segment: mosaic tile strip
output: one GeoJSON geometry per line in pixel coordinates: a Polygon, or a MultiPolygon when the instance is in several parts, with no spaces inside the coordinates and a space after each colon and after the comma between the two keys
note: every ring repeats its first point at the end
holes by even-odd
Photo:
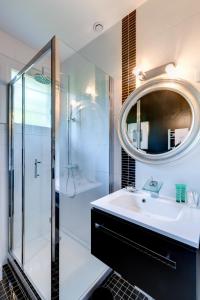
{"type": "Polygon", "coordinates": [[[111,292],[113,296],[113,300],[148,300],[152,299],[143,294],[143,293],[134,286],[128,282],[116,273],[113,273],[106,281],[103,286],[106,288],[108,288],[111,292]]]}
{"type": "MultiPolygon", "coordinates": [[[[122,104],[130,94],[136,87],[136,81],[135,77],[132,73],[133,68],[136,66],[136,9],[122,20],[122,104]]],[[[133,184],[135,187],[135,160],[132,158],[122,149],[122,157],[121,155],[122,161],[122,177],[121,184],[122,188],[133,184]]]]}

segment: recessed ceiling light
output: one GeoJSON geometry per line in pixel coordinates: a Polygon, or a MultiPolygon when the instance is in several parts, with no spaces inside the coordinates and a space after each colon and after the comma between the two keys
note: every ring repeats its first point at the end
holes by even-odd
{"type": "Polygon", "coordinates": [[[98,32],[96,33],[102,32],[104,28],[102,23],[98,22],[95,22],[93,26],[93,28],[94,32],[98,32]]]}

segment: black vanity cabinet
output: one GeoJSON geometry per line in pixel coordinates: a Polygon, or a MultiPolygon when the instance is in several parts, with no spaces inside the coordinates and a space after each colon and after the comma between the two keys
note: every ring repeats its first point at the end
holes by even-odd
{"type": "Polygon", "coordinates": [[[93,208],[91,212],[92,216],[91,232],[92,236],[91,243],[91,253],[120,274],[131,283],[141,288],[147,293],[157,300],[200,300],[199,265],[200,265],[199,256],[199,250],[159,234],[135,224],[129,222],[97,209],[93,208]]]}

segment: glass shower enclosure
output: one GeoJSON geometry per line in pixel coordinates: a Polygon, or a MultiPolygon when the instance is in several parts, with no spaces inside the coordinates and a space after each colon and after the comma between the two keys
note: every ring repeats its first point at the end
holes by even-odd
{"type": "Polygon", "coordinates": [[[21,279],[32,299],[60,299],[71,300],[86,299],[93,289],[109,272],[109,268],[90,254],[90,202],[108,194],[111,190],[111,158],[110,154],[111,140],[111,91],[112,81],[110,77],[97,67],[65,44],[54,37],[22,70],[17,72],[9,84],[9,108],[8,112],[9,122],[9,243],[8,260],[21,279]]]}

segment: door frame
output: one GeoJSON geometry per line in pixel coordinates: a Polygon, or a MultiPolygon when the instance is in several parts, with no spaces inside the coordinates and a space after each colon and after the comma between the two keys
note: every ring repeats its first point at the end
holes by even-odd
{"type": "MultiPolygon", "coordinates": [[[[24,129],[24,111],[25,95],[24,76],[33,65],[49,51],[51,51],[51,129],[51,296],[55,291],[52,282],[52,274],[53,274],[56,262],[56,250],[59,246],[59,237],[57,236],[60,230],[56,230],[56,225],[58,225],[56,211],[56,199],[59,195],[56,196],[55,179],[55,174],[57,173],[55,164],[56,156],[56,120],[60,99],[60,88],[59,84],[60,80],[59,65],[59,59],[58,42],[55,35],[22,69],[8,84],[8,151],[8,183],[9,187],[8,228],[8,260],[24,285],[27,290],[33,299],[38,299],[38,295],[41,297],[37,288],[32,285],[26,275],[23,268],[24,258],[24,234],[25,230],[24,225],[25,218],[24,209],[25,205],[24,188],[25,176],[24,172],[25,164],[24,155],[25,151],[25,147],[23,135],[24,129]],[[13,88],[14,83],[22,77],[22,262],[20,266],[12,252],[13,229],[13,225],[14,189],[14,179],[13,150],[13,97],[14,93],[13,88]]],[[[56,278],[56,285],[59,284],[59,278],[56,278]]]]}

